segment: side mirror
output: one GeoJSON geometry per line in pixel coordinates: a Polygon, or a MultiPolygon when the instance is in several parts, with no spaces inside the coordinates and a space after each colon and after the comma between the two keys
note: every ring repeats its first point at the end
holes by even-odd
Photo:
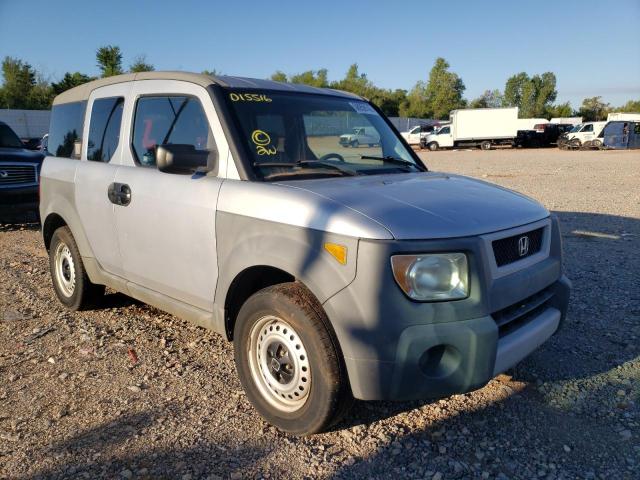
{"type": "Polygon", "coordinates": [[[214,170],[217,158],[217,152],[209,150],[196,150],[194,146],[189,144],[163,144],[156,147],[156,164],[158,169],[162,172],[168,173],[191,174],[197,172],[208,172],[214,170]]]}

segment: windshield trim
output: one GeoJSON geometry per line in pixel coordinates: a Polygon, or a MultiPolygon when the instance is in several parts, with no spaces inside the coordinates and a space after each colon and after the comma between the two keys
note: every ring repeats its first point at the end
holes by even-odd
{"type": "MultiPolygon", "coordinates": [[[[289,92],[275,89],[225,87],[213,83],[208,89],[236,166],[240,179],[246,181],[267,182],[262,176],[257,174],[253,167],[253,158],[245,143],[241,141],[242,132],[238,117],[233,111],[228,96],[229,92],[265,93],[284,94],[315,97],[320,96],[349,101],[349,96],[338,95],[327,89],[327,93],[318,93],[294,91],[289,92]]],[[[352,99],[364,102],[371,106],[387,125],[400,143],[404,146],[415,163],[425,171],[429,171],[427,166],[390,121],[380,108],[365,98],[358,97],[352,99]]]]}

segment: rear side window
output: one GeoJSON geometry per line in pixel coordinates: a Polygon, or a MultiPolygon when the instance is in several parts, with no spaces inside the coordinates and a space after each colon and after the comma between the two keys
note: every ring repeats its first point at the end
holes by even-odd
{"type": "Polygon", "coordinates": [[[124,102],[124,97],[114,97],[108,98],[96,99],[93,103],[90,120],[89,133],[87,148],[87,159],[92,161],[109,162],[116,150],[119,142],[121,121],[124,102]]]}
{"type": "Polygon", "coordinates": [[[191,145],[197,150],[213,150],[215,147],[212,133],[202,106],[197,98],[185,96],[151,96],[140,98],[137,102],[135,112],[132,147],[136,160],[139,164],[146,166],[156,166],[155,151],[156,147],[165,144],[174,144],[191,145]]]}
{"type": "Polygon", "coordinates": [[[52,109],[47,149],[48,154],[59,157],[79,159],[80,145],[82,139],[82,134],[86,101],[54,105],[52,109]]]}

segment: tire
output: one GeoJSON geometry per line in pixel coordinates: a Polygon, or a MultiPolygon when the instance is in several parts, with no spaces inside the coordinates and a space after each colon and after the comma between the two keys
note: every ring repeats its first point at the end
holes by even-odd
{"type": "Polygon", "coordinates": [[[69,228],[65,226],[57,229],[53,234],[49,250],[49,264],[54,290],[60,302],[70,309],[75,311],[89,308],[95,306],[104,294],[105,286],[91,283],[86,273],[77,245],[69,228]]]}
{"type": "Polygon", "coordinates": [[[351,145],[352,148],[357,148],[359,147],[359,143],[358,140],[353,140],[350,145],[351,145]]]}
{"type": "Polygon", "coordinates": [[[481,141],[480,148],[483,150],[490,150],[492,146],[492,145],[490,141],[483,141],[482,143],[481,141]]]}
{"type": "Polygon", "coordinates": [[[281,430],[297,435],[306,435],[321,432],[338,422],[347,412],[353,401],[341,352],[326,315],[317,301],[307,289],[298,283],[284,283],[260,290],[246,301],[239,312],[234,331],[234,354],[237,372],[249,400],[264,419],[281,430]]]}
{"type": "Polygon", "coordinates": [[[580,140],[576,138],[573,138],[569,143],[569,147],[573,149],[577,149],[581,148],[582,145],[580,140]]]}
{"type": "Polygon", "coordinates": [[[601,149],[603,144],[601,140],[593,140],[591,143],[591,147],[601,149]]]}
{"type": "Polygon", "coordinates": [[[439,148],[439,146],[437,142],[432,142],[428,144],[428,147],[430,151],[437,151],[439,148]]]}

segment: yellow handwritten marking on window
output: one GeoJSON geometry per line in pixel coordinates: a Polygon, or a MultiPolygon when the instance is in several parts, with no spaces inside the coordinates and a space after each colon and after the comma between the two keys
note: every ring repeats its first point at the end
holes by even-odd
{"type": "Polygon", "coordinates": [[[324,249],[337,260],[340,264],[345,265],[347,262],[347,247],[343,245],[332,243],[324,243],[324,249]]]}
{"type": "Polygon", "coordinates": [[[256,102],[272,102],[272,99],[264,94],[240,93],[230,93],[230,99],[235,102],[239,101],[256,102]]]}
{"type": "Polygon", "coordinates": [[[254,130],[251,136],[252,141],[256,146],[256,153],[259,155],[276,155],[277,151],[276,147],[270,146],[271,140],[269,135],[265,132],[261,130],[254,130]]]}

